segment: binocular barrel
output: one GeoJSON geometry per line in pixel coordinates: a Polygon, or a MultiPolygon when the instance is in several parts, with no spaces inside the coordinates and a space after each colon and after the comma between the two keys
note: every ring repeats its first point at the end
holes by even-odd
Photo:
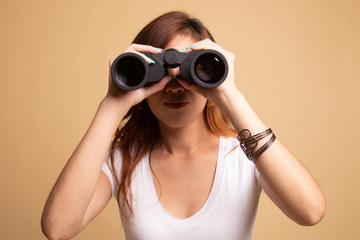
{"type": "Polygon", "coordinates": [[[193,81],[200,86],[207,88],[213,88],[221,84],[226,79],[228,72],[228,65],[224,56],[216,50],[200,50],[189,53],[182,53],[175,49],[169,49],[164,52],[159,54],[142,53],[154,60],[155,64],[148,64],[143,57],[138,54],[129,52],[120,55],[114,60],[110,70],[111,77],[116,86],[123,90],[128,91],[135,90],[142,87],[146,84],[153,82],[157,82],[167,75],[167,69],[179,67],[181,77],[187,80],[193,81]]]}

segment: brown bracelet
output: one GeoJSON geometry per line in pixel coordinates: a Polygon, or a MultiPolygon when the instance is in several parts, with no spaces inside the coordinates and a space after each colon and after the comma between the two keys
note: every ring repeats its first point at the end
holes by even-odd
{"type": "Polygon", "coordinates": [[[276,137],[273,133],[271,129],[270,128],[260,133],[253,136],[251,136],[251,132],[247,129],[242,130],[237,136],[238,141],[239,139],[240,145],[245,154],[249,159],[250,160],[255,163],[262,153],[266,151],[272,144],[275,141],[276,137]],[[258,141],[266,137],[272,133],[272,137],[258,150],[254,153],[254,149],[258,146],[258,141]]]}

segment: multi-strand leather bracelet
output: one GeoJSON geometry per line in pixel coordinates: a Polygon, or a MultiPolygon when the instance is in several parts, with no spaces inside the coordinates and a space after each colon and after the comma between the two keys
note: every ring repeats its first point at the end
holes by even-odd
{"type": "Polygon", "coordinates": [[[266,151],[272,144],[275,141],[276,137],[275,135],[270,128],[260,133],[253,136],[251,136],[251,132],[247,129],[242,130],[237,136],[238,141],[239,139],[240,145],[245,154],[249,159],[250,160],[255,163],[262,153],[266,151]],[[257,142],[266,137],[271,134],[272,134],[271,138],[261,147],[255,152],[254,151],[258,144],[259,143],[257,142]]]}

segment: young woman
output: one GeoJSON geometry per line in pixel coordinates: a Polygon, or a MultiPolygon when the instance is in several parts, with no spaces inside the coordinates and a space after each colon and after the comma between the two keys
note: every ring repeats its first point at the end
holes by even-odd
{"type": "Polygon", "coordinates": [[[226,81],[215,88],[206,89],[180,77],[178,68],[168,70],[168,75],[158,82],[134,91],[123,91],[116,87],[110,78],[108,93],[101,102],[91,125],[66,165],[51,192],[43,212],[42,223],[43,232],[49,239],[68,239],[80,232],[106,205],[113,195],[118,201],[123,225],[127,239],[250,239],[256,214],[259,196],[262,188],[270,198],[289,218],[302,225],[314,225],[322,219],[325,213],[325,200],[319,186],[310,174],[257,116],[235,84],[234,63],[235,56],[217,45],[208,30],[197,20],[181,12],[170,12],[155,19],[144,28],[125,51],[141,54],[150,65],[153,61],[139,52],[157,54],[171,47],[184,52],[211,49],[221,52],[228,62],[229,72],[226,81]],[[255,141],[257,146],[250,148],[255,141]]]}

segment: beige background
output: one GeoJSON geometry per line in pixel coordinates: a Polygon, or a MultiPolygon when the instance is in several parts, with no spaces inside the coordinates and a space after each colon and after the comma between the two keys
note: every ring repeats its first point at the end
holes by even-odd
{"type": "MultiPolygon", "coordinates": [[[[0,96],[0,136],[1,163],[0,186],[1,190],[0,207],[0,239],[44,239],[40,227],[40,216],[47,196],[59,173],[87,128],[99,103],[107,88],[108,61],[126,48],[136,34],[148,21],[169,10],[185,10],[195,15],[206,23],[220,45],[236,54],[237,83],[254,108],[263,119],[301,160],[317,179],[325,193],[328,205],[325,219],[316,227],[301,227],[290,221],[262,194],[254,232],[254,239],[293,239],[359,239],[358,223],[360,216],[359,168],[360,74],[360,1],[303,0],[299,1],[262,0],[250,1],[239,0],[203,1],[135,1],[105,0],[101,1],[77,0],[52,1],[46,0],[0,0],[0,74],[1,79],[0,96]]],[[[124,239],[116,204],[113,199],[110,204],[76,239],[124,239]]]]}

